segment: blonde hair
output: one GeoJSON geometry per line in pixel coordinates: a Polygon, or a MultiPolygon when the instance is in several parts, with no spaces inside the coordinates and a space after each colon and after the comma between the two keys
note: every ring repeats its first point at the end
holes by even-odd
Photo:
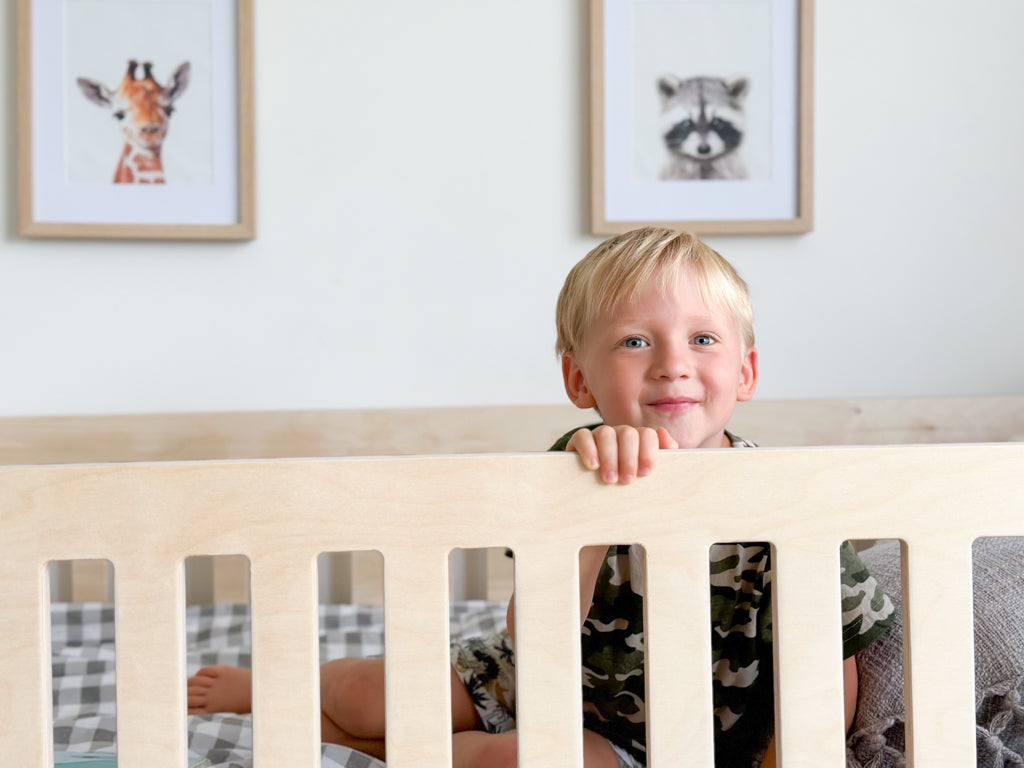
{"type": "Polygon", "coordinates": [[[702,298],[708,305],[728,309],[735,318],[746,349],[754,347],[753,312],[748,286],[725,259],[690,233],[654,227],[646,227],[621,234],[602,243],[585,256],[570,272],[559,295],[556,312],[557,339],[556,350],[559,355],[580,350],[586,333],[600,315],[610,312],[623,302],[631,302],[655,279],[661,287],[671,286],[683,273],[693,275],[702,298]]]}

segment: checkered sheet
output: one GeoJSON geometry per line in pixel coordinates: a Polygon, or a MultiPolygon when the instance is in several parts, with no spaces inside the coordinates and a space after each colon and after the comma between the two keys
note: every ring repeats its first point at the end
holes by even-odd
{"type": "MultiPolygon", "coordinates": [[[[54,749],[76,752],[115,752],[115,685],[114,606],[100,603],[56,603],[52,606],[54,749]]],[[[248,605],[220,604],[190,607],[186,614],[187,652],[187,672],[190,676],[203,666],[226,664],[247,667],[251,665],[251,640],[248,605]]],[[[383,613],[381,608],[349,605],[321,605],[320,614],[320,662],[343,657],[380,655],[384,652],[383,613]]],[[[253,736],[251,715],[218,714],[188,717],[189,754],[209,759],[210,768],[253,768],[253,736]]],[[[505,604],[480,601],[466,601],[451,605],[451,636],[485,635],[505,625],[505,604]]],[[[322,746],[322,768],[382,768],[384,763],[339,745],[322,746]]]]}

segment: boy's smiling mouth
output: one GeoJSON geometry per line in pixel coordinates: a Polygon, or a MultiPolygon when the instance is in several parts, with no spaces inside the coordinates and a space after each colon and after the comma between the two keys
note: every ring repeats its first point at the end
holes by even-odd
{"type": "Polygon", "coordinates": [[[699,403],[696,399],[685,397],[668,397],[649,402],[648,406],[663,412],[676,412],[690,409],[699,403]]]}

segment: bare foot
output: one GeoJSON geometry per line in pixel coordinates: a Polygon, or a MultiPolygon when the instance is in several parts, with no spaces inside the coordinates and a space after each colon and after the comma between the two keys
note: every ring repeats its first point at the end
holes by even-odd
{"type": "Polygon", "coordinates": [[[201,668],[187,683],[187,701],[189,714],[204,714],[220,712],[226,712],[243,714],[251,712],[252,701],[251,694],[251,669],[226,666],[201,668]]]}

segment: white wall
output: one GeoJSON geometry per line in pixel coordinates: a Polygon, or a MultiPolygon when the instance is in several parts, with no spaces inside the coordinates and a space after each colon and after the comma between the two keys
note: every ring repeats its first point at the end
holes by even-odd
{"type": "MultiPolygon", "coordinates": [[[[16,236],[14,3],[0,10],[2,103],[0,170],[0,415],[560,402],[563,397],[553,346],[553,304],[566,270],[599,240],[586,234],[587,177],[586,12],[584,0],[448,0],[440,4],[413,0],[257,0],[259,238],[250,244],[27,241],[16,236]]],[[[762,370],[760,396],[768,398],[1024,393],[1024,323],[1018,318],[1024,271],[1019,223],[1024,208],[1020,31],[1024,26],[1024,4],[1016,0],[865,0],[858,3],[818,0],[816,34],[816,225],[808,236],[709,238],[743,273],[755,291],[762,370]]]]}

